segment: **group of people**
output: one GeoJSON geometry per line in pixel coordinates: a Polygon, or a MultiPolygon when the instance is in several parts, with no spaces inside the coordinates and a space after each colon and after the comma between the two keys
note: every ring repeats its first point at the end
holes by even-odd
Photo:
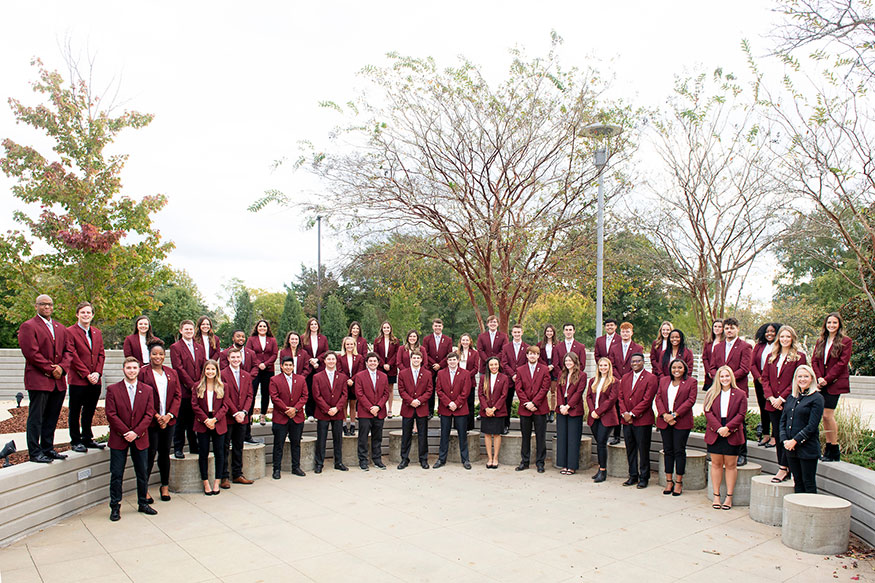
{"type": "MultiPolygon", "coordinates": [[[[170,455],[184,459],[186,441],[191,454],[197,455],[205,495],[216,495],[233,484],[252,484],[243,473],[243,444],[253,443],[252,422],[265,423],[272,404],[273,478],[280,480],[285,440],[290,440],[291,474],[301,477],[300,442],[307,419],[317,422],[315,473],[323,472],[329,430],[333,441],[334,469],[348,471],[342,461],[343,435],[356,435],[359,469],[386,468],[381,455],[384,418],[392,415],[396,387],[402,420],[401,470],[408,468],[413,436],[417,435],[419,465],[428,470],[428,419],[440,416],[440,443],[434,469],[446,465],[452,429],[456,430],[463,468],[470,469],[467,434],[478,418],[485,440],[488,470],[498,468],[502,437],[507,434],[514,411],[519,415],[522,438],[518,472],[534,465],[539,473],[545,472],[547,424],[556,421],[556,464],[565,476],[578,471],[583,423],[588,424],[596,442],[598,468],[592,480],[606,481],[607,446],[625,440],[629,477],[622,485],[646,489],[650,476],[650,442],[654,423],[661,434],[665,458],[666,495],[682,496],[688,436],[692,428],[699,383],[692,373],[694,360],[683,333],[665,321],[650,348],[651,371],[645,370],[644,347],[633,340],[634,325],[609,319],[595,345],[596,375],[586,378],[586,347],[575,338],[575,325],[566,322],[560,339],[554,326],[547,325],[538,344],[523,343],[521,325],[514,325],[508,338],[493,315],[477,339],[465,333],[455,345],[438,318],[424,339],[413,329],[400,341],[387,321],[370,347],[353,321],[338,353],[331,350],[316,318],[309,319],[305,333],[289,332],[280,347],[267,320],[258,321],[251,332],[234,331],[231,346],[223,350],[209,317],[180,322],[180,339],[169,347],[172,367],[165,365],[165,344],[153,334],[149,318],[140,315],[124,344],[123,380],[106,388],[106,413],[109,425],[111,520],[119,520],[123,469],[130,454],[137,478],[138,511],[155,514],[147,484],[156,459],[160,476],[160,499],[169,500],[170,455]],[[214,481],[207,479],[209,450],[214,453],[214,481]],[[259,389],[262,403],[258,416],[254,410],[259,389]]],[[[773,482],[794,478],[796,491],[816,493],[816,462],[839,460],[834,412],[840,395],[849,391],[849,363],[852,347],[838,312],[827,315],[809,366],[793,327],[767,323],[757,333],[755,347],[740,338],[736,319],[717,320],[703,351],[706,429],[705,438],[710,456],[715,509],[730,509],[738,466],[745,464],[748,375],[752,373],[763,419],[763,447],[775,446],[780,469],[773,482]],[[822,457],[818,434],[822,418],[827,444],[822,457]],[[727,494],[722,498],[718,488],[725,480],[727,494]]],[[[76,307],[77,323],[67,329],[52,318],[52,298],[41,294],[36,303],[37,315],[20,326],[19,343],[26,360],[25,381],[30,400],[27,428],[28,450],[32,462],[47,463],[67,457],[54,449],[53,436],[68,384],[71,448],[79,453],[104,446],[95,442],[90,426],[100,395],[105,356],[101,332],[91,324],[94,308],[86,301],[76,307]]]]}

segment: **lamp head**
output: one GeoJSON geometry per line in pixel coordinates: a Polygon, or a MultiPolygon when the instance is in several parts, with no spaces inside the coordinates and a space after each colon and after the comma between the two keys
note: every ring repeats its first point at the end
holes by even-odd
{"type": "Polygon", "coordinates": [[[19,408],[24,397],[23,392],[18,392],[15,397],[16,399],[18,409],[19,408]]]}

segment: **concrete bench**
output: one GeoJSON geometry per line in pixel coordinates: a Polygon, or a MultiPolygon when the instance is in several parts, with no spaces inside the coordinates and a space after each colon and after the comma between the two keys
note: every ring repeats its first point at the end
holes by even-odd
{"type": "Polygon", "coordinates": [[[622,440],[619,444],[607,446],[607,474],[609,477],[622,478],[628,478],[629,474],[628,469],[628,461],[625,444],[622,440]]]}
{"type": "Polygon", "coordinates": [[[841,498],[818,494],[795,493],[786,495],[783,500],[782,533],[782,543],[792,549],[815,554],[831,555],[846,552],[848,548],[851,513],[851,503],[841,498]]]}
{"type": "MultiPolygon", "coordinates": [[[[521,454],[522,436],[520,432],[512,431],[506,435],[501,436],[501,448],[499,452],[498,459],[500,465],[518,466],[521,460],[521,454]]],[[[536,450],[536,441],[534,431],[530,439],[531,450],[530,459],[530,465],[535,466],[536,450]]]]}
{"type": "MultiPolygon", "coordinates": [[[[751,482],[754,477],[762,473],[762,465],[755,463],[749,462],[743,466],[738,468],[738,475],[733,494],[731,503],[733,507],[738,506],[749,506],[751,498],[751,482]]],[[[709,501],[713,499],[713,487],[710,470],[711,462],[708,462],[708,468],[707,483],[708,487],[704,492],[709,501]]],[[[726,492],[725,477],[720,486],[720,491],[721,498],[725,498],[726,492]]]]}
{"type": "MultiPolygon", "coordinates": [[[[316,437],[304,435],[301,439],[301,447],[300,466],[303,471],[308,472],[313,470],[315,466],[316,437]]],[[[283,457],[281,469],[285,472],[291,471],[291,445],[287,438],[283,446],[283,457]]]]}
{"type": "Polygon", "coordinates": [[[794,492],[794,484],[793,479],[775,484],[771,482],[773,475],[760,475],[752,477],[751,484],[749,514],[750,518],[757,522],[774,526],[782,526],[783,500],[785,496],[794,492]]]}
{"type": "MultiPolygon", "coordinates": [[[[394,430],[389,432],[389,461],[396,464],[401,462],[401,454],[402,430],[394,430]]],[[[469,461],[473,463],[480,460],[480,431],[470,429],[467,433],[468,439],[469,461]]],[[[461,463],[458,435],[453,429],[450,434],[447,462],[461,463]]],[[[408,456],[411,463],[418,463],[419,452],[418,443],[418,436],[414,434],[411,440],[410,452],[408,456]]],[[[429,454],[438,454],[438,447],[429,445],[429,454]]],[[[439,437],[439,431],[430,430],[429,435],[439,437]]]]}
{"type": "MultiPolygon", "coordinates": [[[[584,435],[581,438],[581,442],[579,454],[579,470],[585,470],[592,466],[592,437],[584,435]]],[[[552,450],[553,466],[559,468],[556,464],[557,439],[552,439],[552,450]]]]}
{"type": "MultiPolygon", "coordinates": [[[[197,454],[186,453],[184,459],[178,459],[171,455],[170,459],[169,490],[175,493],[192,493],[203,492],[203,481],[201,480],[197,454]]],[[[215,478],[215,465],[213,452],[208,455],[207,465],[208,469],[208,479],[212,482],[215,478]]]]}
{"type": "MultiPolygon", "coordinates": [[[[683,486],[684,490],[700,490],[705,488],[707,484],[707,479],[706,472],[708,471],[707,456],[705,452],[687,449],[686,454],[686,466],[685,473],[683,477],[683,486]]],[[[664,450],[659,450],[659,473],[658,478],[660,486],[666,487],[664,450]]]]}
{"type": "Polygon", "coordinates": [[[251,480],[257,480],[265,477],[265,444],[253,444],[245,443],[243,451],[243,464],[242,466],[243,476],[251,480]]]}

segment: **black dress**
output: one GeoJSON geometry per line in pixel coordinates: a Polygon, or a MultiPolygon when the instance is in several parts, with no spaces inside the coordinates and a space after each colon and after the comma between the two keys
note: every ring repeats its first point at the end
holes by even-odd
{"type": "MultiPolygon", "coordinates": [[[[714,454],[721,455],[738,456],[741,448],[741,445],[734,445],[730,444],[727,437],[723,437],[718,434],[715,443],[707,445],[707,452],[714,454]]],[[[725,428],[727,421],[727,417],[721,417],[721,426],[725,428]]]]}
{"type": "Polygon", "coordinates": [[[485,435],[501,435],[504,429],[506,417],[488,417],[484,415],[480,419],[480,431],[485,435]]]}

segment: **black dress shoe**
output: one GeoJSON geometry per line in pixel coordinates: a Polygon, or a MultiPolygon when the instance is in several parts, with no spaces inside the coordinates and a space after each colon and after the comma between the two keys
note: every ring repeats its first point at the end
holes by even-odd
{"type": "Polygon", "coordinates": [[[292,470],[292,474],[299,477],[303,477],[307,475],[306,474],[300,467],[292,470]]]}
{"type": "Polygon", "coordinates": [[[349,429],[349,436],[355,436],[356,434],[356,427],[355,425],[351,425],[349,429]]]}
{"type": "Polygon", "coordinates": [[[347,426],[343,426],[342,432],[343,436],[350,436],[349,429],[347,426]]]}
{"type": "Polygon", "coordinates": [[[637,485],[639,481],[637,477],[629,477],[626,481],[621,484],[624,486],[630,486],[637,485]]]}
{"type": "Polygon", "coordinates": [[[161,493],[160,498],[162,501],[169,501],[171,500],[171,496],[169,494],[167,495],[162,494],[161,493]]]}
{"type": "Polygon", "coordinates": [[[369,471],[369,467],[368,466],[366,463],[360,463],[359,466],[361,470],[365,471],[369,471]]]}
{"type": "Polygon", "coordinates": [[[120,520],[120,507],[116,506],[112,507],[111,506],[110,520],[112,521],[116,521],[120,520]]]}
{"type": "Polygon", "coordinates": [[[320,466],[318,466],[314,468],[314,473],[319,474],[321,474],[323,468],[320,466]]]}
{"type": "Polygon", "coordinates": [[[509,432],[509,427],[504,427],[504,429],[502,431],[502,435],[507,435],[509,432]]]}
{"type": "Polygon", "coordinates": [[[86,446],[80,443],[77,443],[71,447],[71,450],[78,453],[85,453],[88,451],[87,450],[86,446]]]}
{"type": "Polygon", "coordinates": [[[154,499],[150,496],[146,498],[146,503],[152,505],[150,504],[154,504],[154,499]]]}
{"type": "Polygon", "coordinates": [[[618,445],[620,442],[620,438],[615,436],[616,437],[612,437],[609,441],[609,445],[618,445]]]}
{"type": "Polygon", "coordinates": [[[342,463],[341,463],[333,465],[335,470],[344,471],[348,471],[349,468],[342,463]]]}
{"type": "Polygon", "coordinates": [[[249,437],[248,439],[244,439],[244,443],[247,444],[254,445],[258,445],[264,443],[264,440],[259,438],[249,437]]]}
{"type": "Polygon", "coordinates": [[[463,464],[464,469],[469,470],[470,470],[472,466],[471,465],[469,461],[464,461],[463,464]]]}
{"type": "Polygon", "coordinates": [[[421,468],[426,470],[430,469],[430,467],[428,463],[421,463],[421,468]]]}
{"type": "Polygon", "coordinates": [[[46,455],[52,459],[61,460],[67,459],[68,456],[66,454],[62,454],[52,449],[47,452],[46,455]]]}
{"type": "Polygon", "coordinates": [[[770,443],[765,443],[763,447],[767,449],[776,447],[776,444],[770,443]]]}
{"type": "Polygon", "coordinates": [[[41,453],[34,456],[32,456],[29,458],[31,462],[40,463],[51,463],[55,460],[41,453]]]}
{"type": "Polygon", "coordinates": [[[384,470],[386,469],[386,465],[381,462],[383,461],[374,461],[374,466],[382,470],[384,470]]]}
{"type": "Polygon", "coordinates": [[[738,468],[747,464],[747,456],[743,454],[738,456],[737,463],[738,468]]]}
{"type": "Polygon", "coordinates": [[[640,480],[637,484],[636,488],[638,489],[642,489],[647,488],[648,484],[648,480],[640,480]]]}
{"type": "Polygon", "coordinates": [[[529,469],[529,465],[524,463],[520,463],[515,469],[515,471],[523,471],[529,469]]]}
{"type": "Polygon", "coordinates": [[[606,479],[606,473],[607,472],[599,470],[593,479],[594,483],[600,483],[605,481],[606,479]]]}
{"type": "Polygon", "coordinates": [[[598,471],[594,474],[593,474],[591,478],[594,480],[596,479],[601,471],[602,470],[596,470],[598,471]]]}
{"type": "Polygon", "coordinates": [[[438,469],[444,466],[445,464],[446,463],[440,460],[439,460],[432,466],[434,470],[435,469],[438,469]]]}
{"type": "Polygon", "coordinates": [[[549,412],[547,418],[547,422],[550,423],[554,422],[554,417],[555,415],[553,411],[549,412]]]}
{"type": "Polygon", "coordinates": [[[138,505],[138,512],[143,513],[149,515],[157,515],[158,512],[148,504],[138,505]]]}
{"type": "Polygon", "coordinates": [[[545,471],[545,470],[544,466],[539,466],[541,465],[537,466],[537,472],[540,473],[544,473],[545,471]]]}
{"type": "Polygon", "coordinates": [[[281,478],[281,474],[280,470],[273,470],[272,474],[272,478],[276,480],[280,479],[281,478]]]}
{"type": "Polygon", "coordinates": [[[398,470],[402,470],[409,466],[409,461],[408,459],[404,459],[398,464],[397,468],[398,470]]]}
{"type": "Polygon", "coordinates": [[[83,445],[88,449],[96,449],[100,450],[105,449],[106,445],[102,443],[98,443],[92,440],[87,441],[83,442],[83,445]]]}
{"type": "Polygon", "coordinates": [[[185,456],[182,450],[175,450],[174,453],[174,457],[177,459],[183,459],[186,457],[185,456]]]}

